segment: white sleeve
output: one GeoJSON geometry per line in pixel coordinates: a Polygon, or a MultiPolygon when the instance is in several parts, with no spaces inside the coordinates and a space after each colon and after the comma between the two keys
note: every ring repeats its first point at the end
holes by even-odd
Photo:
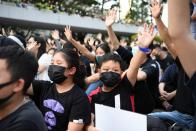
{"type": "Polygon", "coordinates": [[[42,65],[49,66],[51,62],[52,56],[45,53],[40,57],[40,59],[38,61],[39,65],[42,65]]]}

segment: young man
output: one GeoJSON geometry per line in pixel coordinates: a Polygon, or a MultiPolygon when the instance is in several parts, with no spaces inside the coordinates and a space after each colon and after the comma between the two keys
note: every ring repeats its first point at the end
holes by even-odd
{"type": "MultiPolygon", "coordinates": [[[[196,79],[195,75],[196,71],[196,62],[195,58],[196,54],[196,41],[192,36],[191,32],[190,31],[190,26],[189,5],[189,1],[187,0],[183,0],[179,2],[178,0],[169,0],[169,12],[171,12],[173,13],[169,13],[169,33],[171,36],[171,38],[175,46],[175,48],[181,63],[182,63],[183,68],[186,73],[186,74],[191,81],[189,81],[188,88],[189,86],[192,90],[192,92],[194,100],[194,105],[196,102],[196,79]],[[182,9],[183,7],[183,11],[182,9]]],[[[193,130],[196,130],[196,114],[194,120],[195,121],[193,130]]],[[[195,114],[196,112],[196,104],[195,106],[195,114]]]]}
{"type": "MultiPolygon", "coordinates": [[[[155,106],[158,107],[159,103],[160,103],[158,97],[158,92],[159,74],[159,68],[157,62],[153,60],[152,59],[149,54],[150,54],[150,51],[148,55],[145,55],[137,75],[137,81],[143,82],[145,82],[142,86],[146,88],[146,84],[148,87],[147,87],[151,94],[154,100],[155,105],[154,104],[148,105],[147,106],[141,108],[149,108],[154,109],[155,106]]],[[[105,26],[106,24],[108,34],[111,41],[111,45],[112,49],[116,51],[122,58],[126,63],[128,65],[133,56],[128,50],[121,46],[112,28],[113,23],[114,24],[116,16],[116,11],[113,9],[112,11],[111,9],[106,17],[105,26]]],[[[142,113],[144,113],[143,110],[142,113]]],[[[146,111],[145,113],[147,113],[146,111]]]]}
{"type": "Polygon", "coordinates": [[[193,119],[192,115],[194,115],[194,106],[195,102],[191,95],[193,94],[195,97],[195,83],[193,82],[192,81],[190,85],[184,85],[184,81],[186,77],[185,73],[185,71],[189,78],[195,79],[194,74],[196,71],[196,61],[193,59],[196,54],[196,42],[192,36],[191,35],[189,28],[190,23],[189,6],[188,7],[189,3],[187,0],[184,0],[180,2],[176,0],[170,0],[169,3],[169,28],[167,29],[164,25],[160,18],[161,10],[161,5],[155,0],[154,0],[152,4],[152,8],[151,9],[153,18],[154,17],[158,27],[159,32],[164,41],[167,45],[170,51],[175,59],[177,55],[179,59],[179,61],[177,58],[176,62],[179,68],[178,85],[176,97],[176,102],[175,107],[176,111],[168,113],[167,112],[159,114],[156,114],[160,116],[158,117],[166,118],[172,120],[176,122],[182,123],[186,125],[191,129],[193,129],[193,119]],[[193,91],[193,93],[188,87],[192,87],[193,91]]]}
{"type": "Polygon", "coordinates": [[[155,34],[153,32],[153,27],[147,28],[146,26],[145,29],[143,33],[139,35],[138,40],[141,44],[140,49],[132,59],[131,58],[130,64],[127,70],[123,73],[122,68],[123,70],[122,58],[118,55],[113,53],[105,55],[103,58],[100,69],[101,74],[100,79],[103,83],[103,86],[98,88],[92,92],[89,96],[90,101],[91,101],[92,112],[94,115],[95,107],[95,103],[100,104],[101,104],[113,107],[122,108],[120,109],[136,112],[145,113],[142,109],[147,110],[145,109],[149,107],[144,108],[143,105],[147,104],[151,105],[153,102],[152,98],[146,87],[145,88],[141,88],[140,84],[143,84],[141,83],[136,83],[138,71],[142,63],[145,58],[147,48],[150,44],[154,38],[155,34]],[[116,97],[119,97],[119,101],[115,101],[116,97]]]}
{"type": "Polygon", "coordinates": [[[45,131],[47,130],[43,120],[42,114],[41,113],[37,108],[34,103],[25,97],[25,94],[36,74],[38,67],[38,65],[35,58],[30,54],[22,49],[16,46],[7,46],[5,47],[0,47],[0,82],[0,130],[3,131],[45,131]]]}

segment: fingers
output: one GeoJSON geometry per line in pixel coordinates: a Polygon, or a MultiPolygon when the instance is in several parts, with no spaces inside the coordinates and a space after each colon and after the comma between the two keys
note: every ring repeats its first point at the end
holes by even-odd
{"type": "Polygon", "coordinates": [[[147,23],[144,23],[144,32],[147,32],[148,27],[147,23]]]}
{"type": "Polygon", "coordinates": [[[152,7],[157,6],[157,5],[161,6],[161,2],[160,2],[156,0],[151,0],[150,5],[152,7]]]}
{"type": "Polygon", "coordinates": [[[65,31],[71,30],[71,26],[67,25],[66,24],[65,31]]]}
{"type": "Polygon", "coordinates": [[[114,17],[112,18],[116,17],[116,10],[115,9],[111,9],[110,12],[109,10],[106,16],[107,17],[114,17]]]}

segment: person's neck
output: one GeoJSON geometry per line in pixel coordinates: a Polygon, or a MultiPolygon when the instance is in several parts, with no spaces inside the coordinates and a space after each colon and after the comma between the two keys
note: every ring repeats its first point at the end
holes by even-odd
{"type": "Polygon", "coordinates": [[[0,120],[1,120],[6,117],[10,114],[14,112],[24,104],[27,102],[25,102],[25,98],[22,94],[22,96],[14,95],[16,96],[12,96],[14,97],[10,99],[13,99],[9,101],[11,102],[9,102],[4,105],[0,106],[0,120]]]}
{"type": "Polygon", "coordinates": [[[110,92],[116,87],[109,88],[103,85],[102,91],[105,92],[110,92]]]}
{"type": "Polygon", "coordinates": [[[160,59],[162,60],[166,58],[167,57],[167,53],[163,52],[160,54],[160,59]]]}
{"type": "Polygon", "coordinates": [[[66,92],[72,89],[74,85],[74,84],[73,80],[68,78],[68,79],[64,81],[64,82],[60,84],[56,84],[57,91],[60,93],[66,92]]]}
{"type": "Polygon", "coordinates": [[[38,59],[38,55],[37,57],[38,53],[38,50],[36,50],[34,54],[36,56],[34,57],[38,59]]]}

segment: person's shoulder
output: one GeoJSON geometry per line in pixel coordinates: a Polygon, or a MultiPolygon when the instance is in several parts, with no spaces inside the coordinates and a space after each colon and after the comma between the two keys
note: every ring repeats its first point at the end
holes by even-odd
{"type": "Polygon", "coordinates": [[[47,60],[51,60],[52,58],[52,56],[46,53],[45,53],[43,54],[42,54],[38,61],[38,62],[47,60]]]}
{"type": "Polygon", "coordinates": [[[43,87],[50,87],[55,83],[53,83],[49,81],[39,80],[35,80],[32,82],[33,86],[37,86],[45,88],[43,87]]]}
{"type": "Polygon", "coordinates": [[[46,128],[42,114],[38,109],[34,103],[35,102],[29,101],[28,102],[21,106],[15,113],[16,117],[15,118],[16,123],[18,123],[22,124],[24,128],[28,128],[27,126],[34,128],[32,129],[37,129],[39,131],[43,130],[44,131],[45,131],[46,128]]]}
{"type": "Polygon", "coordinates": [[[33,101],[30,100],[22,106],[20,108],[18,112],[19,117],[24,120],[30,120],[31,121],[36,119],[34,118],[42,118],[42,114],[41,113],[36,106],[33,101]],[[33,118],[35,119],[32,119],[33,118]]]}
{"type": "Polygon", "coordinates": [[[70,92],[73,96],[74,97],[76,98],[81,97],[87,97],[87,96],[84,90],[82,89],[80,89],[82,88],[77,85],[74,85],[74,86],[70,92]]]}

